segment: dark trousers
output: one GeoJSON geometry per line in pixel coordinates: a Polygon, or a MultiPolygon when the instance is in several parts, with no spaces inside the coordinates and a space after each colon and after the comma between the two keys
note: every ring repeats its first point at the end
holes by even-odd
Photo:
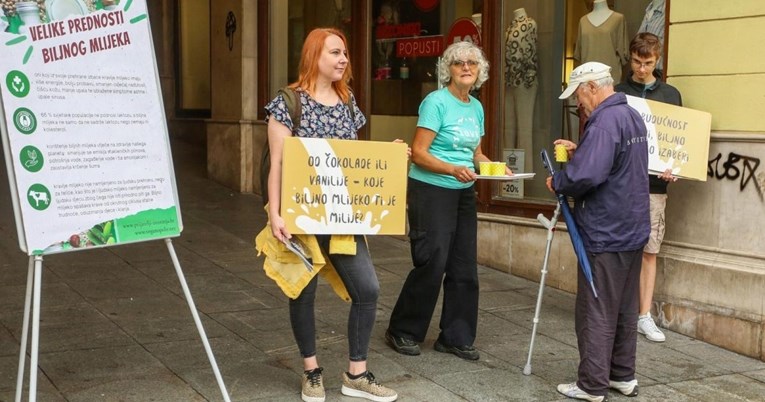
{"type": "MultiPolygon", "coordinates": [[[[359,235],[355,236],[357,249],[355,255],[329,254],[329,235],[316,235],[323,252],[329,255],[329,259],[341,278],[351,298],[351,305],[348,320],[347,334],[349,345],[349,361],[366,361],[371,334],[376,317],[376,309],[379,292],[379,283],[364,237],[359,235]]],[[[316,355],[316,340],[314,302],[316,293],[318,276],[315,276],[303,290],[297,299],[291,299],[289,303],[290,319],[293,332],[302,357],[310,357],[316,355]]]]}
{"type": "Polygon", "coordinates": [[[472,345],[476,336],[479,291],[476,254],[477,214],[474,186],[464,189],[448,189],[409,179],[408,211],[413,268],[407,277],[391,316],[389,328],[394,335],[420,342],[424,341],[443,283],[444,293],[439,338],[443,344],[457,346],[472,345]]]}
{"type": "Polygon", "coordinates": [[[609,379],[617,381],[629,381],[635,378],[635,368],[639,298],[639,281],[642,259],[642,248],[635,251],[589,254],[598,299],[594,298],[591,288],[580,268],[578,275],[578,285],[575,316],[576,330],[580,359],[577,385],[583,390],[593,395],[607,395],[609,379]]]}

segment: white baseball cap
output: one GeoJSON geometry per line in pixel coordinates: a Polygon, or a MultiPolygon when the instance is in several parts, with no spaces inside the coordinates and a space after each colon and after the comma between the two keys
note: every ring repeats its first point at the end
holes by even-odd
{"type": "Polygon", "coordinates": [[[571,72],[569,82],[567,87],[559,97],[559,99],[567,99],[574,93],[580,84],[597,80],[602,78],[611,77],[610,71],[611,67],[605,64],[598,62],[586,62],[576,68],[571,72]]]}

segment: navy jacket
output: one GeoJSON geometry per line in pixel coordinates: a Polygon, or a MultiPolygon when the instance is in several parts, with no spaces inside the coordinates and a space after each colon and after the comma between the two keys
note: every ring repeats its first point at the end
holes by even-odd
{"type": "Polygon", "coordinates": [[[640,250],[647,242],[650,231],[649,206],[647,132],[645,126],[638,113],[627,104],[626,96],[621,93],[615,93],[604,100],[592,113],[585,125],[583,138],[579,144],[573,157],[564,169],[555,173],[553,177],[553,188],[558,192],[574,198],[575,202],[574,215],[587,251],[592,253],[640,250]]]}
{"type": "MultiPolygon", "coordinates": [[[[643,84],[632,80],[632,71],[627,77],[626,81],[615,86],[615,91],[622,92],[626,94],[651,100],[675,105],[682,106],[682,100],[680,92],[674,87],[661,81],[654,71],[654,75],[657,79],[651,85],[647,87],[643,84]]],[[[651,174],[649,177],[649,192],[652,194],[666,194],[668,182],[658,178],[657,175],[651,174]]]]}

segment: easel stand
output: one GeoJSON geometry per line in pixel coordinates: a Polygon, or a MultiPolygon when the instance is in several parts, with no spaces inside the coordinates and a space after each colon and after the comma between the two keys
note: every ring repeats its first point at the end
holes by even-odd
{"type": "Polygon", "coordinates": [[[536,303],[532,332],[527,361],[523,371],[524,375],[531,375],[531,360],[540,313],[546,277],[550,252],[554,233],[557,222],[561,209],[560,203],[558,203],[551,219],[549,220],[540,213],[536,218],[547,230],[547,240],[546,247],[539,285],[538,295],[536,303]]]}
{"type": "MultiPolygon", "coordinates": [[[[20,349],[15,401],[20,402],[23,390],[24,372],[27,347],[27,338],[29,326],[30,306],[32,310],[32,330],[30,359],[29,402],[36,402],[38,356],[39,352],[39,332],[42,266],[43,255],[30,256],[28,270],[28,274],[20,349]]],[[[230,398],[227,391],[198,313],[194,303],[171,240],[167,238],[165,242],[193,317],[224,400],[230,402],[230,398]]]]}

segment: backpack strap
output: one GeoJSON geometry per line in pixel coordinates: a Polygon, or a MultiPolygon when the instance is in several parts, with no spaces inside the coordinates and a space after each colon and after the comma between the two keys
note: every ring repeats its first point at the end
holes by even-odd
{"type": "Polygon", "coordinates": [[[295,133],[299,130],[302,116],[302,103],[299,95],[295,89],[286,86],[279,89],[278,94],[282,95],[286,105],[289,114],[293,124],[292,132],[295,133]]]}
{"type": "MultiPolygon", "coordinates": [[[[288,112],[293,124],[292,132],[295,133],[299,130],[302,116],[302,104],[298,93],[292,88],[286,86],[276,91],[283,97],[288,112]]],[[[264,207],[268,202],[269,198],[268,193],[268,177],[270,170],[270,148],[267,136],[265,146],[262,152],[261,161],[261,166],[260,179],[262,196],[264,207]]]]}
{"type": "Polygon", "coordinates": [[[352,126],[355,131],[355,110],[353,100],[353,96],[352,92],[351,92],[346,103],[347,106],[350,112],[350,114],[352,126]]]}

